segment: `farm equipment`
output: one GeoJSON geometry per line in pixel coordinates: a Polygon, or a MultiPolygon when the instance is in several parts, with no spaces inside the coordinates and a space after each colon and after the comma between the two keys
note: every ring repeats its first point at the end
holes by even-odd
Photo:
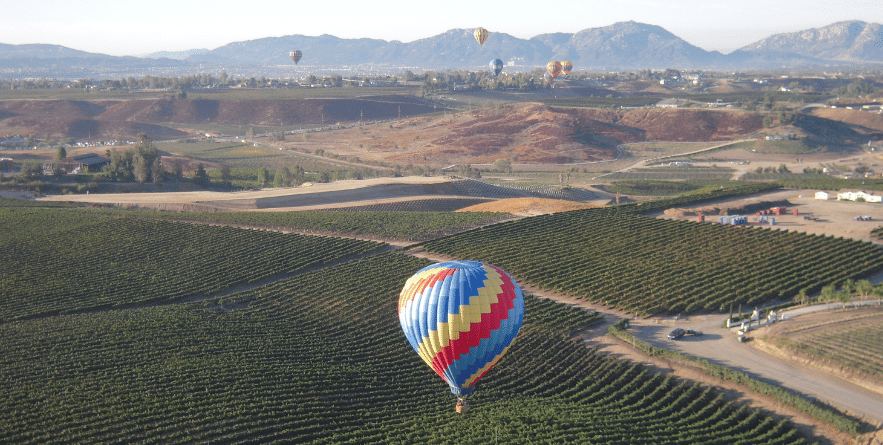
{"type": "Polygon", "coordinates": [[[856,216],[854,219],[857,221],[872,221],[872,217],[868,215],[864,215],[866,216],[856,216]]]}

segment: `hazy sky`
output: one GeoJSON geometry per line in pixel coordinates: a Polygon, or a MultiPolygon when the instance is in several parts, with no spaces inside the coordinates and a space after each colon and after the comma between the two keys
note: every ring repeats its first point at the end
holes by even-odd
{"type": "Polygon", "coordinates": [[[629,20],[660,26],[699,48],[727,53],[773,34],[821,27],[848,19],[883,24],[883,0],[818,1],[814,0],[613,0],[488,1],[484,0],[399,1],[385,0],[280,0],[214,1],[161,0],[139,1],[113,0],[50,1],[46,0],[0,0],[0,10],[5,14],[0,30],[0,43],[12,44],[33,43],[57,44],[79,50],[115,55],[141,55],[158,51],[177,51],[199,48],[214,49],[231,42],[297,34],[312,36],[328,34],[343,38],[368,38],[408,42],[437,35],[454,28],[486,27],[491,33],[502,32],[524,39],[545,33],[560,32],[570,33],[629,20]]]}

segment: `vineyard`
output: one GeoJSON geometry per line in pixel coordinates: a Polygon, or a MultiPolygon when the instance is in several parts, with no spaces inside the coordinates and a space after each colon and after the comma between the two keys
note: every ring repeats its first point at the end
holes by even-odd
{"type": "Polygon", "coordinates": [[[816,366],[831,370],[838,374],[845,374],[852,378],[870,382],[872,385],[883,386],[883,345],[879,340],[883,335],[883,308],[871,306],[858,310],[832,311],[819,315],[800,317],[794,325],[777,326],[762,341],[778,348],[787,353],[816,366]]]}
{"type": "MultiPolygon", "coordinates": [[[[639,179],[635,180],[623,180],[621,179],[608,186],[603,187],[609,192],[637,196],[673,196],[693,193],[700,190],[719,187],[723,184],[728,184],[730,181],[722,180],[692,180],[680,181],[639,179]]],[[[609,178],[614,175],[604,177],[609,178]]]]}
{"type": "Polygon", "coordinates": [[[871,243],[845,239],[763,229],[660,219],[622,212],[617,208],[601,208],[547,215],[502,223],[423,243],[425,250],[457,258],[488,262],[498,265],[525,282],[625,311],[647,314],[726,310],[729,305],[758,305],[782,299],[790,299],[802,291],[812,293],[825,285],[849,278],[858,279],[883,268],[883,250],[871,243]]]}
{"type": "Polygon", "coordinates": [[[396,212],[400,211],[423,212],[453,212],[468,207],[493,201],[491,199],[479,198],[437,198],[433,199],[423,199],[384,203],[355,206],[340,208],[334,208],[324,209],[324,211],[346,211],[351,212],[360,211],[371,211],[396,212]]]}
{"type": "Polygon", "coordinates": [[[348,167],[337,162],[276,149],[248,144],[228,142],[193,142],[191,143],[159,143],[156,147],[180,156],[184,156],[207,162],[229,166],[233,170],[241,170],[249,172],[250,177],[245,179],[256,181],[258,172],[262,168],[267,168],[271,176],[270,181],[279,167],[292,167],[297,164],[310,172],[332,170],[340,170],[348,167]]]}
{"type": "Polygon", "coordinates": [[[658,167],[654,168],[637,168],[632,171],[626,172],[617,172],[605,176],[605,180],[619,181],[630,180],[727,180],[731,178],[735,171],[728,168],[683,168],[658,167]]]}
{"type": "Polygon", "coordinates": [[[43,209],[27,207],[0,207],[0,264],[4,264],[4,272],[0,280],[0,321],[150,303],[170,302],[202,294],[209,294],[243,283],[253,283],[273,276],[298,272],[320,265],[376,250],[384,246],[380,243],[337,238],[320,237],[182,223],[151,219],[111,217],[84,209],[43,209]]]}
{"type": "Polygon", "coordinates": [[[184,215],[155,214],[162,218],[184,219],[194,221],[266,228],[287,231],[307,231],[319,234],[335,234],[373,237],[394,240],[425,240],[510,217],[507,213],[489,212],[425,212],[400,210],[402,211],[331,211],[257,212],[207,213],[188,213],[184,215]]]}
{"type": "Polygon", "coordinates": [[[0,413],[0,442],[21,444],[54,443],[465,443],[474,444],[522,442],[608,444],[662,443],[807,444],[789,423],[726,401],[719,393],[586,348],[572,333],[598,323],[599,315],[527,296],[525,325],[508,355],[481,382],[468,415],[456,415],[448,388],[409,348],[399,327],[396,309],[397,294],[408,276],[430,262],[392,252],[301,275],[222,300],[53,316],[0,323],[0,413]]]}

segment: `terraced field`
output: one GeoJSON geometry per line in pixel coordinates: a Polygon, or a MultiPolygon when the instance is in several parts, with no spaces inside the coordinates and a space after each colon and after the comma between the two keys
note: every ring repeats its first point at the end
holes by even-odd
{"type": "Polygon", "coordinates": [[[834,310],[821,313],[802,315],[786,323],[780,323],[766,330],[759,342],[779,350],[779,354],[801,362],[862,383],[867,387],[883,392],[883,344],[879,341],[883,336],[883,309],[879,306],[869,306],[856,309],[834,310]]]}

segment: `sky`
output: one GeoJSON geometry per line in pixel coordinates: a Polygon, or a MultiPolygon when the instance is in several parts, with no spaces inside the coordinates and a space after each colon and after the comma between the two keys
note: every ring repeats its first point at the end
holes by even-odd
{"type": "Polygon", "coordinates": [[[143,55],[159,51],[181,51],[200,48],[214,49],[232,42],[299,34],[309,36],[327,34],[342,38],[367,38],[408,42],[434,36],[455,28],[486,27],[491,33],[501,32],[525,39],[541,34],[557,32],[575,33],[588,28],[602,27],[629,20],[659,26],[692,44],[706,50],[727,53],[772,35],[822,27],[839,21],[854,20],[883,24],[883,0],[816,1],[812,0],[619,0],[610,1],[586,0],[515,1],[467,0],[417,1],[368,0],[293,1],[289,0],[210,1],[164,0],[139,1],[103,0],[61,1],[57,0],[0,0],[5,19],[0,27],[0,44],[40,43],[60,45],[78,50],[113,55],[143,55]]]}

